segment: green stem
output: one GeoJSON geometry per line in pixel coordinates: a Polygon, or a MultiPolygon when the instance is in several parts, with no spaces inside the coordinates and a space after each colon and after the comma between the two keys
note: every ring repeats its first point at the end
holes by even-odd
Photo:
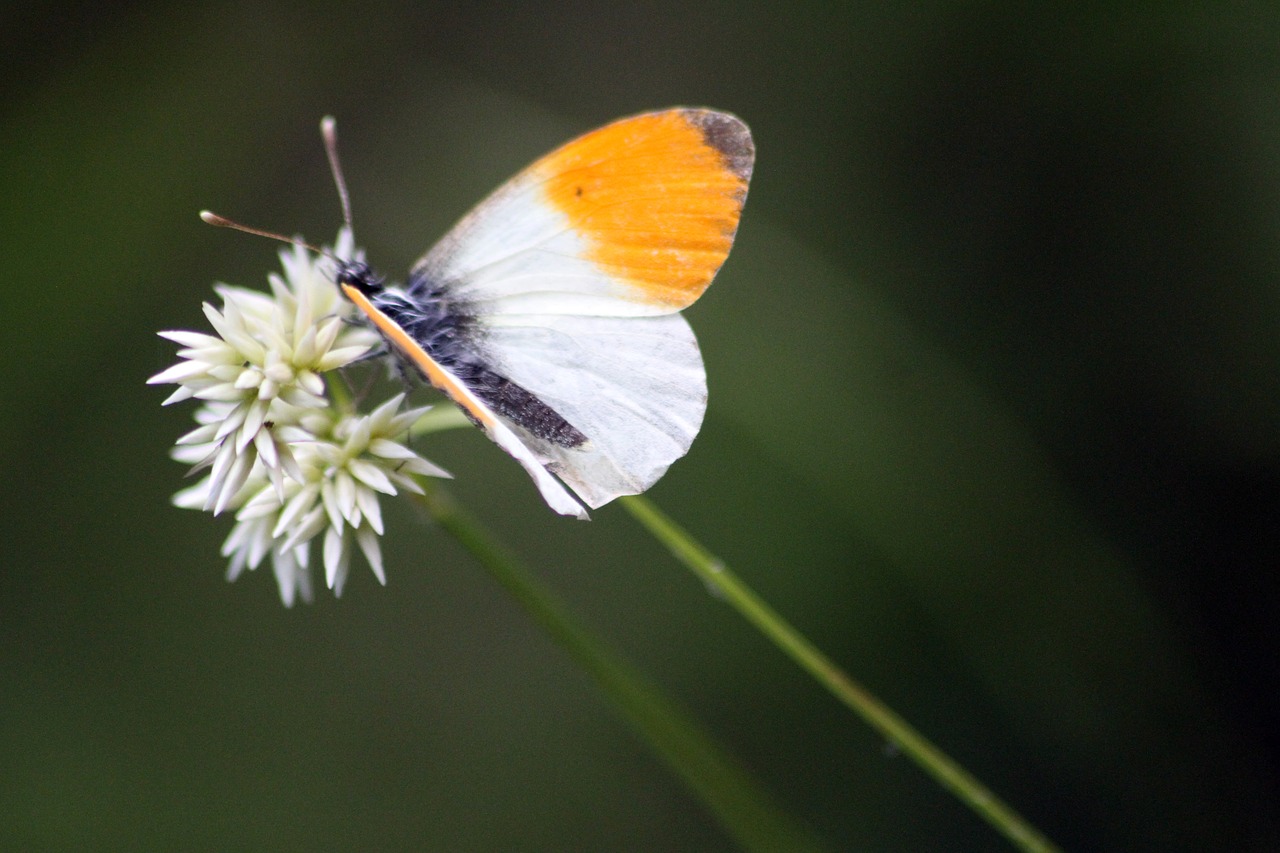
{"type": "Polygon", "coordinates": [[[608,652],[600,643],[570,617],[561,603],[507,550],[478,521],[462,510],[446,492],[432,483],[422,483],[428,493],[416,499],[443,528],[458,540],[533,617],[594,679],[625,718],[674,771],[678,773],[727,830],[745,849],[760,851],[816,851],[824,849],[811,832],[786,814],[740,764],[729,756],[680,708],[629,666],[608,652]]]}
{"type": "Polygon", "coordinates": [[[1051,853],[1059,849],[1002,800],[844,672],[763,601],[718,559],[648,500],[638,495],[619,499],[625,508],[702,581],[720,593],[738,612],[842,702],[937,781],[1009,839],[1017,848],[1038,853],[1051,853]]]}

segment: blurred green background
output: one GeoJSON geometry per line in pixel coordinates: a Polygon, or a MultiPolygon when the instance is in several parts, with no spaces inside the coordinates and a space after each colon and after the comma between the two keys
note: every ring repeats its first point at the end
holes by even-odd
{"type": "MultiPolygon", "coordinates": [[[[259,287],[277,264],[274,245],[200,224],[203,207],[261,226],[328,241],[340,219],[316,129],[321,114],[338,116],[358,238],[380,270],[396,277],[467,208],[514,171],[567,138],[626,113],[685,103],[736,111],[754,128],[759,160],[737,247],[717,283],[689,314],[708,363],[712,403],[702,437],[651,494],[821,647],[1069,850],[1273,850],[1280,844],[1276,745],[1280,426],[1280,19],[1275,3],[1029,11],[1020,4],[422,3],[254,3],[7,4],[0,14],[0,254],[6,261],[0,601],[0,846],[7,849],[730,850],[732,842],[573,666],[453,541],[405,505],[389,510],[387,589],[358,567],[343,598],[284,610],[268,570],[226,585],[218,549],[230,522],[170,507],[184,470],[165,455],[191,415],[142,382],[174,360],[156,329],[206,327],[199,308],[215,279],[259,287]]],[[[842,709],[676,565],[615,506],[583,525],[550,514],[518,467],[477,435],[457,431],[420,448],[459,476],[454,492],[503,536],[603,639],[676,697],[834,850],[1004,850],[1004,842],[842,709]]]]}

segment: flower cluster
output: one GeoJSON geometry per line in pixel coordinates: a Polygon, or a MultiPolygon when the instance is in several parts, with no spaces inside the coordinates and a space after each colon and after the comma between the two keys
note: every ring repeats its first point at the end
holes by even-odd
{"type": "MultiPolygon", "coordinates": [[[[280,252],[285,276],[269,275],[271,295],[224,285],[214,288],[223,301],[221,309],[206,303],[203,310],[217,335],[185,331],[160,332],[161,336],[180,345],[179,363],[148,380],[149,384],[178,384],[165,405],[193,398],[202,402],[194,415],[199,426],[179,439],[171,455],[208,475],[173,498],[176,506],[213,512],[235,511],[236,524],[223,546],[230,581],[270,556],[283,602],[290,607],[297,597],[311,601],[310,542],[323,533],[322,555],[327,587],[341,594],[354,548],[358,547],[380,582],[386,584],[378,538],[384,531],[378,495],[395,495],[400,490],[422,492],[414,476],[450,476],[403,444],[412,425],[427,409],[401,410],[404,398],[399,394],[364,416],[345,403],[347,396],[330,394],[325,375],[358,359],[379,344],[376,332],[347,322],[352,307],[340,296],[325,268],[327,261],[298,246],[280,252]]],[[[350,231],[344,228],[330,254],[341,259],[354,256],[350,231]]]]}

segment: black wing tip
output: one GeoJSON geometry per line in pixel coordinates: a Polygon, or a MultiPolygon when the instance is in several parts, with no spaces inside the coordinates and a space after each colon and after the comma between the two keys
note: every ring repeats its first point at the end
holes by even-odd
{"type": "Polygon", "coordinates": [[[743,121],[733,114],[706,108],[687,108],[682,111],[688,121],[700,130],[706,143],[721,154],[728,168],[745,182],[750,180],[754,164],[755,148],[749,128],[743,121]]]}

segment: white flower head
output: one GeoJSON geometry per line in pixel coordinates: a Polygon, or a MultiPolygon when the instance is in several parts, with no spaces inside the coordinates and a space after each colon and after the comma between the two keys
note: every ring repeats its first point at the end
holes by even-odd
{"type": "MultiPolygon", "coordinates": [[[[195,416],[198,426],[177,441],[173,457],[209,474],[174,497],[175,505],[216,514],[235,509],[237,522],[223,547],[231,581],[270,555],[284,604],[312,599],[309,560],[310,541],[323,532],[323,560],[327,586],[339,595],[346,580],[354,542],[382,584],[385,578],[378,538],[384,530],[378,495],[396,495],[399,489],[421,492],[413,476],[451,476],[402,443],[424,409],[400,411],[405,395],[397,395],[366,416],[338,405],[328,396],[324,374],[357,360],[379,344],[376,332],[347,322],[352,310],[326,273],[327,259],[297,246],[280,251],[285,277],[270,274],[271,295],[224,285],[217,286],[222,308],[205,303],[204,310],[217,335],[174,330],[159,334],[181,345],[179,363],[147,381],[179,385],[165,405],[191,398],[203,401],[195,416]]],[[[349,229],[342,229],[331,256],[357,259],[349,229]]]]}

